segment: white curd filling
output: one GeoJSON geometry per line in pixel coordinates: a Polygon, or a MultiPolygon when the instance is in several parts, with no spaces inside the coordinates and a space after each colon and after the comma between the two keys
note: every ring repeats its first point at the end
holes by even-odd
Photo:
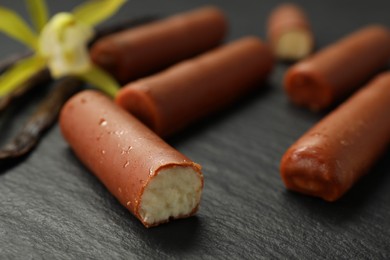
{"type": "Polygon", "coordinates": [[[157,175],[153,178],[150,181],[145,189],[141,199],[140,214],[144,222],[150,225],[157,223],[166,221],[172,218],[176,218],[188,215],[196,208],[200,200],[202,189],[202,182],[201,175],[191,167],[177,166],[174,167],[166,168],[159,171],[157,175]]]}
{"type": "Polygon", "coordinates": [[[311,37],[307,31],[301,30],[294,30],[287,32],[283,33],[278,42],[276,48],[276,53],[280,58],[284,59],[293,60],[297,60],[303,58],[309,54],[311,50],[312,46],[312,41],[311,37]]]}

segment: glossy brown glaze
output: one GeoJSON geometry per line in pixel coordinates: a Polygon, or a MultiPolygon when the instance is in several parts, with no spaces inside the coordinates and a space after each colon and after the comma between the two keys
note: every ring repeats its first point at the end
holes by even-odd
{"type": "Polygon", "coordinates": [[[160,73],[129,84],[120,90],[116,98],[116,103],[126,109],[137,117],[159,135],[165,137],[175,133],[197,120],[210,114],[230,104],[254,88],[261,87],[262,83],[271,71],[274,63],[270,49],[262,41],[255,37],[247,37],[193,59],[178,64],[160,73]]]}
{"type": "Polygon", "coordinates": [[[301,59],[309,55],[314,47],[314,37],[308,20],[304,11],[299,6],[289,3],[287,4],[282,4],[278,6],[270,14],[267,25],[267,38],[271,46],[276,57],[285,60],[291,60],[293,61],[301,59]],[[285,43],[280,42],[285,40],[285,43]]]}
{"type": "MultiPolygon", "coordinates": [[[[82,91],[67,102],[61,113],[60,124],[63,135],[77,156],[96,176],[119,201],[124,206],[129,210],[148,227],[148,223],[143,222],[139,212],[142,195],[146,186],[163,168],[179,166],[191,167],[202,176],[199,165],[193,162],[163,141],[155,134],[130,114],[118,107],[104,95],[94,91],[82,91]]],[[[196,207],[191,214],[196,213],[196,207]]]]}
{"type": "Polygon", "coordinates": [[[137,78],[148,75],[171,65],[179,61],[196,55],[214,47],[221,43],[227,31],[227,22],[222,11],[214,7],[207,7],[188,12],[171,17],[164,20],[154,22],[112,35],[97,41],[91,50],[91,57],[94,62],[114,75],[120,81],[124,83],[137,78]]]}
{"type": "Polygon", "coordinates": [[[288,189],[314,196],[320,197],[328,201],[334,201],[341,197],[363,175],[368,172],[390,143],[390,73],[385,73],[378,76],[371,82],[316,125],[300,138],[284,155],[281,162],[281,176],[288,189]]]}
{"type": "Polygon", "coordinates": [[[380,26],[368,26],[356,32],[334,44],[298,63],[288,70],[284,80],[285,90],[292,102],[300,106],[306,107],[312,110],[323,110],[343,98],[366,81],[371,76],[389,62],[390,58],[390,33],[387,28],[380,26]]]}

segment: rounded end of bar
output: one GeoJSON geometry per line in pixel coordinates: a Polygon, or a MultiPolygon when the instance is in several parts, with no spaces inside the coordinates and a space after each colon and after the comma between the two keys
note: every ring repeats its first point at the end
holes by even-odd
{"type": "MultiPolygon", "coordinates": [[[[204,21],[208,23],[208,30],[212,31],[216,38],[222,41],[226,35],[229,27],[228,20],[225,13],[221,9],[216,6],[212,5],[207,5],[189,12],[191,13],[201,21],[204,21]]],[[[204,34],[208,32],[204,30],[204,34]]]]}
{"type": "Polygon", "coordinates": [[[228,20],[225,13],[224,14],[223,10],[218,7],[214,5],[207,5],[200,8],[193,11],[193,12],[202,13],[211,17],[214,17],[214,21],[216,25],[217,24],[223,29],[222,31],[226,32],[228,28],[228,20]]]}
{"type": "Polygon", "coordinates": [[[362,29],[365,30],[375,32],[382,35],[386,36],[387,39],[390,40],[390,28],[387,26],[383,24],[378,23],[374,23],[372,24],[367,25],[362,29]]]}
{"type": "Polygon", "coordinates": [[[138,211],[140,218],[146,227],[152,227],[169,221],[172,219],[184,218],[192,215],[196,213],[200,202],[203,185],[203,176],[200,171],[199,167],[191,166],[184,166],[174,165],[169,167],[165,167],[159,170],[155,176],[150,179],[142,194],[141,200],[138,211]]]}
{"type": "Polygon", "coordinates": [[[300,60],[308,56],[312,52],[313,46],[313,38],[310,32],[304,29],[299,29],[295,29],[289,30],[285,32],[280,35],[277,42],[275,42],[274,51],[275,56],[279,59],[289,61],[295,61],[300,60]]]}
{"type": "Polygon", "coordinates": [[[299,106],[306,107],[313,111],[318,111],[323,110],[328,107],[332,104],[332,96],[331,89],[326,82],[303,62],[296,65],[289,69],[286,74],[284,80],[284,88],[290,100],[295,104],[299,106]]]}
{"type": "Polygon", "coordinates": [[[318,156],[321,152],[313,148],[298,149],[300,150],[291,149],[286,152],[281,161],[280,170],[282,179],[287,189],[307,195],[318,197],[330,202],[336,200],[342,196],[344,192],[336,176],[337,167],[331,162],[323,160],[318,156]]]}
{"type": "Polygon", "coordinates": [[[207,5],[184,14],[179,14],[174,17],[177,25],[184,29],[181,36],[191,41],[187,42],[188,47],[182,46],[179,49],[183,47],[187,48],[188,54],[179,60],[196,56],[220,45],[223,41],[228,33],[229,25],[228,20],[224,12],[220,8],[211,5],[207,5]]]}
{"type": "Polygon", "coordinates": [[[158,114],[153,102],[147,94],[142,91],[137,90],[135,83],[126,86],[119,91],[115,98],[115,103],[121,107],[126,110],[137,118],[156,133],[161,136],[161,133],[158,121],[158,114]]]}
{"type": "Polygon", "coordinates": [[[75,108],[75,103],[79,103],[77,102],[83,103],[87,102],[90,96],[99,95],[99,92],[95,90],[83,90],[69,98],[62,107],[60,112],[59,115],[59,120],[58,118],[61,133],[64,138],[69,142],[69,139],[71,135],[71,131],[73,131],[73,127],[72,127],[69,119],[74,117],[73,116],[73,111],[75,108]]]}
{"type": "MultiPolygon", "coordinates": [[[[273,71],[276,62],[275,57],[272,52],[272,49],[268,43],[263,41],[262,39],[257,36],[253,35],[248,35],[231,44],[236,44],[236,46],[241,45],[243,49],[246,48],[252,57],[254,64],[257,64],[257,69],[256,67],[257,72],[254,72],[254,75],[257,75],[256,83],[260,83],[268,78],[270,73],[273,71]]],[[[259,86],[264,86],[263,84],[259,84],[259,86]]]]}

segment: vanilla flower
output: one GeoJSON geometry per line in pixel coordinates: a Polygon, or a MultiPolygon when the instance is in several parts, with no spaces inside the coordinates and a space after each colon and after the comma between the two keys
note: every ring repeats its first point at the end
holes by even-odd
{"type": "Polygon", "coordinates": [[[27,6],[33,22],[35,30],[33,30],[25,23],[21,17],[11,10],[0,6],[0,31],[21,42],[34,51],[34,55],[19,62],[6,72],[0,78],[0,96],[5,95],[15,89],[23,82],[43,68],[48,67],[53,78],[57,78],[65,76],[75,76],[80,78],[110,95],[114,96],[119,88],[118,84],[112,77],[92,63],[90,59],[87,46],[89,41],[94,35],[93,27],[113,15],[126,0],[90,0],[77,7],[70,13],[58,13],[48,20],[48,16],[47,7],[44,0],[26,0],[27,6]]]}
{"type": "Polygon", "coordinates": [[[59,13],[54,16],[44,28],[39,38],[39,53],[47,60],[47,64],[54,78],[56,78],[67,75],[82,74],[88,71],[92,65],[89,56],[87,45],[93,36],[93,32],[92,28],[79,22],[69,13],[59,13]]]}

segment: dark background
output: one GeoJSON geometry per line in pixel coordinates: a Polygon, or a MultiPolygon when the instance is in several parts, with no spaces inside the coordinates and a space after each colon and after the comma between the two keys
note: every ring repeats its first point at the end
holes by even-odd
{"type": "MultiPolygon", "coordinates": [[[[332,203],[286,191],[279,175],[279,161],[286,149],[311,126],[323,116],[299,109],[290,104],[283,92],[281,81],[288,65],[278,64],[266,87],[254,95],[239,102],[215,117],[210,118],[169,140],[170,144],[203,166],[205,185],[200,211],[195,217],[177,221],[155,228],[147,229],[113,198],[100,182],[81,165],[62,138],[57,125],[50,130],[35,151],[23,162],[11,168],[1,169],[0,178],[0,258],[37,259],[41,258],[86,259],[135,258],[139,259],[152,258],[230,258],[269,258],[310,259],[317,258],[360,259],[390,259],[390,150],[384,156],[358,184],[339,201],[332,203]]],[[[251,34],[264,38],[266,19],[269,13],[280,1],[236,0],[203,1],[199,0],[183,1],[131,0],[109,24],[121,18],[150,14],[169,15],[207,4],[217,5],[225,11],[230,21],[231,29],[227,41],[251,34]]],[[[308,1],[297,1],[307,12],[317,39],[317,47],[321,48],[360,27],[370,23],[380,23],[390,26],[390,4],[389,0],[355,1],[308,1]]],[[[4,144],[11,137],[33,109],[36,101],[42,94],[39,90],[31,101],[10,110],[0,117],[0,144],[4,144]]],[[[24,50],[23,46],[0,35],[0,58],[24,50]]],[[[49,1],[52,12],[69,10],[80,1],[58,1],[49,1]]],[[[7,0],[0,3],[26,15],[22,1],[7,0]]]]}

